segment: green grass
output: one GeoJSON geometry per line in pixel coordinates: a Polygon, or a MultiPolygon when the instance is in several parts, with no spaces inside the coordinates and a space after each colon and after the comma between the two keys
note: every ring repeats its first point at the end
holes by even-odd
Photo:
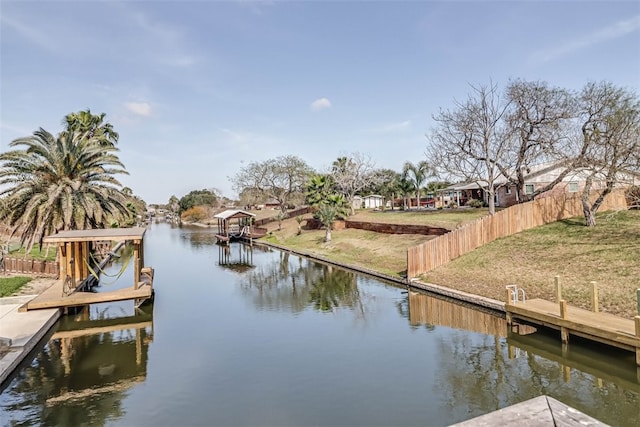
{"type": "Polygon", "coordinates": [[[484,208],[475,209],[473,208],[461,208],[457,209],[429,210],[412,210],[408,211],[390,210],[381,211],[363,210],[357,212],[356,215],[349,217],[349,220],[396,224],[421,225],[429,225],[449,229],[454,229],[465,223],[473,221],[477,219],[488,215],[488,209],[484,208]]]}
{"type": "Polygon", "coordinates": [[[408,247],[418,245],[434,237],[431,236],[413,235],[398,235],[384,234],[355,229],[333,230],[332,235],[332,241],[328,243],[324,242],[326,230],[305,230],[298,236],[292,226],[284,227],[282,231],[275,231],[261,239],[269,242],[279,244],[294,250],[306,251],[329,259],[335,262],[358,266],[396,277],[403,277],[406,273],[406,252],[408,247]]]}
{"type": "Polygon", "coordinates": [[[24,286],[24,285],[32,280],[30,277],[16,276],[14,277],[4,277],[0,278],[0,297],[3,297],[11,295],[18,290],[24,286]]]}
{"type": "Polygon", "coordinates": [[[563,285],[563,295],[571,305],[590,308],[590,282],[595,281],[599,288],[601,310],[629,317],[636,315],[636,289],[640,287],[640,211],[622,211],[614,214],[605,212],[598,215],[596,227],[590,228],[584,226],[584,218],[578,217],[556,222],[495,241],[457,259],[446,265],[424,275],[422,280],[501,300],[504,300],[504,285],[517,284],[525,289],[529,298],[537,297],[555,301],[554,276],[558,275],[563,285]]]}
{"type": "Polygon", "coordinates": [[[9,255],[17,257],[24,257],[25,255],[29,258],[39,260],[50,261],[54,261],[56,257],[56,248],[53,246],[49,247],[48,252],[46,245],[41,251],[39,245],[34,245],[30,252],[26,255],[26,249],[23,247],[17,248],[9,251],[9,255]]]}

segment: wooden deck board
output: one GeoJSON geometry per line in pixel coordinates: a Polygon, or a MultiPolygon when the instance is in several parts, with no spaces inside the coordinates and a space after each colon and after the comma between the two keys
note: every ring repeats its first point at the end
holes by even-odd
{"type": "Polygon", "coordinates": [[[68,296],[63,296],[63,285],[62,281],[58,281],[38,296],[24,305],[26,310],[42,309],[47,308],[60,308],[87,305],[98,303],[136,299],[144,299],[149,298],[153,295],[153,290],[152,286],[145,284],[136,289],[132,287],[125,288],[107,292],[75,292],[68,296]]]}
{"type": "Polygon", "coordinates": [[[503,426],[524,427],[555,426],[562,427],[595,426],[605,426],[607,425],[559,401],[548,396],[543,395],[523,402],[518,403],[472,419],[456,424],[457,427],[503,426]]]}
{"type": "Polygon", "coordinates": [[[525,302],[506,305],[506,309],[515,318],[542,324],[549,327],[569,329],[571,334],[584,337],[628,350],[634,350],[640,346],[640,339],[635,334],[635,324],[633,320],[623,318],[606,313],[598,313],[575,307],[568,306],[566,319],[561,319],[559,304],[541,299],[532,299],[525,302]]]}

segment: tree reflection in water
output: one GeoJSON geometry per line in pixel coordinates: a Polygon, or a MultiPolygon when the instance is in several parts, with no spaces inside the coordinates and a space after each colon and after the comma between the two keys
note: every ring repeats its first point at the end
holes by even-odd
{"type": "Polygon", "coordinates": [[[354,273],[329,265],[322,264],[296,256],[292,256],[286,252],[279,252],[279,258],[274,262],[264,265],[259,265],[252,271],[242,275],[239,279],[240,285],[246,295],[251,297],[256,307],[261,309],[290,311],[297,314],[310,306],[319,311],[332,311],[341,307],[353,309],[360,313],[365,314],[354,273]]]}

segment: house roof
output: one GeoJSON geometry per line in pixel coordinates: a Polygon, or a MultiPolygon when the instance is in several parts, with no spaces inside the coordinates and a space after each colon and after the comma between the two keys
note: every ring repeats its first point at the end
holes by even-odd
{"type": "Polygon", "coordinates": [[[487,186],[486,181],[478,181],[480,182],[463,183],[455,184],[442,189],[438,190],[439,192],[454,191],[481,189],[487,186]]]}
{"type": "Polygon", "coordinates": [[[226,210],[224,211],[219,213],[215,215],[214,214],[214,218],[217,218],[226,220],[236,218],[255,217],[256,215],[252,213],[246,211],[240,210],[226,210]]]}
{"type": "Polygon", "coordinates": [[[380,195],[379,195],[374,194],[370,195],[362,197],[363,199],[372,198],[377,198],[381,199],[384,198],[384,197],[380,195]]]}

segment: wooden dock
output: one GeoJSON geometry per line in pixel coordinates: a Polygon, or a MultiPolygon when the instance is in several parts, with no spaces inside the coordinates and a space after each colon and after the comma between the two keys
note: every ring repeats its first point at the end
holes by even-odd
{"type": "Polygon", "coordinates": [[[507,315],[507,322],[510,327],[514,319],[555,329],[560,330],[562,343],[568,343],[570,334],[626,350],[636,352],[636,364],[640,367],[640,316],[636,316],[634,320],[625,319],[614,315],[567,306],[565,299],[557,303],[539,299],[533,299],[513,303],[511,293],[507,290],[507,301],[505,308],[507,315]]]}
{"type": "Polygon", "coordinates": [[[605,426],[607,425],[549,396],[543,395],[508,407],[497,410],[488,414],[471,419],[454,425],[460,427],[503,426],[512,427],[532,426],[567,427],[590,426],[605,426]]]}
{"type": "Polygon", "coordinates": [[[38,309],[57,308],[64,308],[108,302],[128,300],[135,300],[139,302],[149,299],[153,296],[153,288],[151,283],[144,283],[137,287],[129,287],[107,292],[75,292],[69,295],[65,295],[63,291],[63,281],[58,281],[42,293],[21,307],[20,311],[25,311],[38,309]]]}

